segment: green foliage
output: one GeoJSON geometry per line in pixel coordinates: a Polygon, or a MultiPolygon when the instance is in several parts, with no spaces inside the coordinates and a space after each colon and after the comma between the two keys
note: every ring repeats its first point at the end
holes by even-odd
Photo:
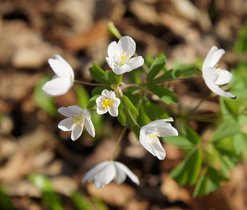
{"type": "Polygon", "coordinates": [[[164,55],[162,54],[157,57],[155,58],[154,59],[150,67],[150,69],[147,75],[147,81],[151,81],[162,71],[166,72],[164,71],[166,70],[165,67],[166,59],[164,55]]]}
{"type": "Polygon", "coordinates": [[[0,209],[13,210],[15,209],[13,205],[10,197],[5,191],[3,188],[3,187],[0,186],[0,209]]]}
{"type": "Polygon", "coordinates": [[[57,114],[57,110],[55,105],[54,100],[53,98],[45,94],[43,90],[42,91],[42,86],[50,79],[47,77],[43,77],[35,87],[34,92],[34,98],[37,105],[39,107],[45,111],[45,112],[51,116],[56,116],[57,114]]]}
{"type": "Polygon", "coordinates": [[[238,34],[238,37],[236,41],[234,46],[234,50],[237,52],[247,52],[247,22],[245,22],[245,23],[241,29],[240,30],[238,34]]]}
{"type": "Polygon", "coordinates": [[[75,193],[74,191],[71,195],[71,199],[73,203],[77,210],[90,210],[92,209],[92,205],[91,204],[85,196],[84,196],[80,193],[75,191],[75,193]]]}
{"type": "Polygon", "coordinates": [[[76,86],[75,91],[76,91],[77,99],[77,103],[80,107],[85,108],[86,108],[89,100],[89,95],[86,89],[82,86],[76,86]]]}

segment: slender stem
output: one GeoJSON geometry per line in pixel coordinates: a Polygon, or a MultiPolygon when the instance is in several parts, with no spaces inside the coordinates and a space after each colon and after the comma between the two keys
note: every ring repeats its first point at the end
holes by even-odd
{"type": "Polygon", "coordinates": [[[75,80],[73,81],[76,83],[90,86],[102,87],[106,87],[110,85],[107,84],[103,84],[93,83],[83,81],[75,80]]]}
{"type": "Polygon", "coordinates": [[[127,130],[128,127],[124,127],[124,128],[121,133],[118,139],[117,140],[114,150],[112,156],[112,160],[114,160],[117,154],[118,149],[121,141],[123,139],[124,135],[127,130]]]}

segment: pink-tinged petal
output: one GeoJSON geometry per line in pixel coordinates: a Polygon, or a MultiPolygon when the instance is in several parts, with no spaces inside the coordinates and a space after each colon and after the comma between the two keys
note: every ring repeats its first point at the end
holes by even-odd
{"type": "Polygon", "coordinates": [[[72,125],[73,127],[74,122],[73,118],[67,118],[59,122],[58,127],[60,129],[63,131],[71,131],[72,129],[72,125]]]}
{"type": "Polygon", "coordinates": [[[80,125],[75,125],[77,126],[73,126],[71,134],[71,139],[74,141],[78,139],[81,135],[83,131],[83,127],[80,125]]]}
{"type": "Polygon", "coordinates": [[[63,95],[68,92],[72,85],[71,81],[65,78],[61,78],[59,77],[54,79],[53,79],[45,83],[43,87],[42,88],[48,95],[55,96],[63,95]]]}
{"type": "Polygon", "coordinates": [[[91,120],[92,119],[86,118],[85,117],[84,124],[85,122],[85,127],[87,131],[89,134],[90,135],[93,137],[95,137],[95,129],[93,124],[91,120]]]}
{"type": "Polygon", "coordinates": [[[232,79],[232,73],[226,70],[222,69],[216,69],[216,71],[218,75],[218,76],[215,82],[216,85],[221,85],[228,84],[232,79]]]}
{"type": "MultiPolygon", "coordinates": [[[[117,171],[121,173],[120,171],[124,172],[132,181],[138,185],[140,184],[139,178],[128,168],[123,164],[119,162],[117,162],[115,161],[114,163],[116,167],[117,171]]],[[[115,179],[117,183],[121,183],[124,182],[126,177],[123,177],[123,174],[120,179],[120,177],[118,177],[117,178],[118,172],[115,178],[115,179]]]]}
{"type": "Polygon", "coordinates": [[[109,108],[109,112],[111,116],[116,117],[118,116],[118,108],[113,106],[109,108]]]}
{"type": "Polygon", "coordinates": [[[130,59],[127,63],[130,67],[130,70],[128,71],[133,71],[131,70],[136,69],[140,67],[144,64],[144,60],[142,56],[136,56],[138,57],[134,57],[130,59]]]}
{"type": "Polygon", "coordinates": [[[67,61],[64,60],[61,56],[57,55],[55,55],[54,58],[52,58],[48,59],[48,62],[51,67],[56,74],[60,77],[62,77],[66,78],[70,80],[74,80],[74,73],[72,68],[67,61]]]}
{"type": "Polygon", "coordinates": [[[129,36],[125,36],[121,38],[118,43],[121,47],[123,52],[126,53],[128,58],[132,57],[134,54],[136,50],[136,44],[134,40],[130,37],[129,36]]]}
{"type": "Polygon", "coordinates": [[[145,130],[144,132],[143,127],[140,132],[140,142],[142,146],[154,156],[161,160],[165,159],[166,155],[166,153],[159,140],[157,136],[157,138],[152,138],[146,135],[145,134],[145,130]]]}
{"type": "Polygon", "coordinates": [[[116,41],[114,41],[110,43],[108,47],[107,53],[109,58],[115,57],[116,56],[122,52],[122,50],[120,46],[118,45],[116,41]]]}

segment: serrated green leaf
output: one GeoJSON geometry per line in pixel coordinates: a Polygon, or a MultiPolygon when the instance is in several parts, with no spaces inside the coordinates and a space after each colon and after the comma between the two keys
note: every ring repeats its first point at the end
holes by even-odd
{"type": "Polygon", "coordinates": [[[197,148],[190,151],[190,152],[182,162],[170,173],[171,177],[177,181],[180,185],[190,184],[191,185],[196,183],[201,167],[202,163],[202,152],[200,148],[197,148]]]}
{"type": "Polygon", "coordinates": [[[180,130],[181,134],[187,138],[191,143],[195,145],[201,142],[201,139],[199,135],[190,127],[186,124],[182,124],[184,125],[181,125],[181,129],[180,130]]]}
{"type": "Polygon", "coordinates": [[[155,85],[148,85],[148,89],[158,96],[159,96],[159,98],[163,101],[168,104],[172,104],[177,102],[177,98],[175,94],[173,92],[166,88],[155,85]]]}
{"type": "Polygon", "coordinates": [[[112,84],[109,81],[108,77],[107,72],[102,69],[97,65],[96,64],[92,64],[92,66],[90,68],[90,73],[93,79],[98,82],[105,84],[112,84]]]}
{"type": "Polygon", "coordinates": [[[82,86],[76,86],[75,89],[77,97],[77,103],[80,107],[85,108],[86,108],[89,100],[89,95],[86,89],[82,86]]]}
{"type": "Polygon", "coordinates": [[[119,113],[117,117],[118,119],[118,120],[122,126],[126,126],[127,125],[126,118],[126,114],[124,108],[125,110],[123,103],[120,103],[119,107],[118,108],[119,113]]]}
{"type": "Polygon", "coordinates": [[[166,61],[166,59],[164,55],[162,55],[164,54],[160,55],[154,59],[150,67],[150,69],[147,75],[147,81],[151,81],[152,80],[163,70],[164,70],[165,65],[166,61]]]}
{"type": "Polygon", "coordinates": [[[37,105],[39,107],[45,111],[45,112],[51,116],[56,116],[57,114],[57,110],[55,105],[54,100],[53,98],[45,94],[46,93],[42,90],[42,86],[50,79],[47,77],[43,77],[38,83],[35,87],[34,92],[34,98],[37,105]]]}
{"type": "Polygon", "coordinates": [[[194,196],[202,196],[207,194],[217,189],[222,181],[226,181],[228,180],[226,176],[222,173],[215,169],[209,166],[208,166],[200,176],[195,188],[193,195],[194,196]]]}

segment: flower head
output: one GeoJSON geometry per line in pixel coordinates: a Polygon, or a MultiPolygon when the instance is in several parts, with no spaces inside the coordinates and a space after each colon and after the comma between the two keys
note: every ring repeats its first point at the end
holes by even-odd
{"type": "Polygon", "coordinates": [[[145,149],[149,151],[152,155],[157,156],[157,158],[161,160],[165,159],[166,153],[159,140],[159,137],[173,136],[177,136],[178,134],[177,130],[168,123],[173,121],[172,117],[167,119],[165,119],[153,121],[146,125],[141,128],[140,133],[140,142],[145,149]]]}
{"type": "Polygon", "coordinates": [[[215,45],[209,51],[203,63],[202,68],[202,75],[205,82],[209,89],[216,94],[234,99],[237,97],[230,93],[225,91],[219,87],[219,85],[223,85],[228,83],[230,82],[232,78],[232,74],[228,70],[217,68],[216,66],[220,59],[223,55],[226,52],[222,49],[218,49],[215,45]]]}
{"type": "Polygon", "coordinates": [[[50,58],[48,61],[49,64],[55,73],[56,74],[53,78],[53,79],[45,83],[42,89],[49,95],[53,96],[57,96],[65,94],[71,88],[73,84],[74,78],[74,73],[72,68],[61,56],[57,55],[55,55],[55,58],[50,58]]]}
{"type": "Polygon", "coordinates": [[[83,179],[83,182],[88,181],[92,181],[95,183],[96,187],[100,188],[103,187],[113,181],[119,184],[123,183],[125,180],[127,175],[134,183],[139,184],[139,180],[137,176],[132,172],[123,164],[119,162],[115,161],[105,161],[100,163],[95,166],[89,171],[86,173],[83,179]]]}
{"type": "Polygon", "coordinates": [[[71,138],[73,141],[78,139],[81,136],[84,126],[89,134],[93,137],[95,136],[95,131],[94,126],[91,120],[91,115],[88,110],[84,109],[82,109],[78,106],[74,105],[72,106],[66,107],[62,107],[58,109],[58,112],[63,115],[67,117],[67,118],[63,120],[58,124],[58,128],[64,131],[71,131],[71,138]]]}
{"type": "Polygon", "coordinates": [[[106,57],[106,60],[108,64],[113,71],[113,72],[117,74],[117,75],[132,71],[134,69],[138,68],[143,65],[144,61],[145,60],[141,57],[143,56],[138,56],[131,58],[135,53],[136,49],[136,44],[134,40],[130,37],[128,36],[123,36],[118,42],[118,43],[115,41],[110,43],[108,47],[108,57],[106,57]]]}
{"type": "Polygon", "coordinates": [[[120,104],[120,99],[116,97],[115,93],[113,91],[109,91],[105,89],[104,89],[101,94],[96,100],[97,108],[97,113],[100,114],[106,114],[104,113],[109,112],[111,116],[115,117],[118,116],[118,107],[120,104]]]}

